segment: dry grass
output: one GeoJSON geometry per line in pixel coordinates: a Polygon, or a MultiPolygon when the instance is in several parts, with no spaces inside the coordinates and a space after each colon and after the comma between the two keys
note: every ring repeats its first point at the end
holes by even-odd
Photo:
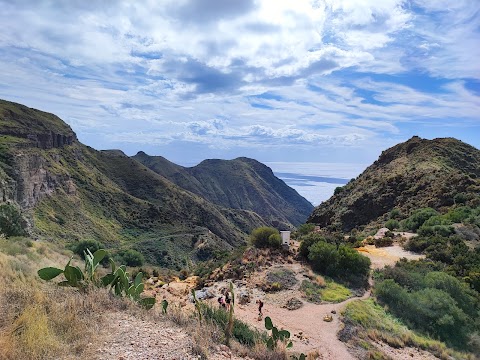
{"type": "Polygon", "coordinates": [[[80,358],[87,344],[92,341],[102,323],[102,317],[105,310],[124,307],[121,300],[116,299],[104,289],[79,293],[77,289],[59,287],[53,284],[44,284],[36,276],[36,270],[46,265],[52,265],[65,264],[68,259],[65,255],[55,251],[47,244],[40,244],[25,242],[18,242],[13,245],[5,242],[9,240],[1,239],[0,244],[0,305],[0,347],[0,360],[21,359],[53,359],[80,358]],[[9,255],[4,252],[5,247],[11,251],[12,247],[23,247],[21,252],[9,255]]]}

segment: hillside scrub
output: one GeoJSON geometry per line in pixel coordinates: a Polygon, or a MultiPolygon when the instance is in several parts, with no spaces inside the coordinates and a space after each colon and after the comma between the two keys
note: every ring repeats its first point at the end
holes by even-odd
{"type": "Polygon", "coordinates": [[[3,234],[8,237],[11,236],[23,236],[26,234],[24,221],[20,212],[16,207],[10,204],[0,204],[0,234],[3,234]]]}
{"type": "Polygon", "coordinates": [[[380,340],[395,348],[400,348],[408,346],[413,346],[431,352],[437,357],[443,359],[449,359],[452,357],[456,359],[475,359],[471,354],[455,351],[449,348],[442,341],[434,340],[427,336],[411,330],[399,319],[386,312],[384,308],[378,304],[372,299],[349,302],[342,313],[346,326],[338,335],[346,341],[351,339],[351,334],[355,334],[359,338],[353,339],[361,348],[369,350],[370,354],[375,353],[375,347],[368,343],[380,340]],[[351,331],[353,327],[359,329],[358,331],[351,331]]]}
{"type": "Polygon", "coordinates": [[[380,302],[388,305],[389,311],[401,319],[408,325],[422,332],[427,333],[459,349],[469,348],[472,352],[479,349],[475,348],[480,344],[471,343],[480,330],[478,310],[479,310],[479,293],[463,281],[445,272],[441,263],[434,263],[427,261],[399,261],[394,267],[387,267],[377,274],[374,292],[380,302]]]}
{"type": "MultiPolygon", "coordinates": [[[[360,230],[378,228],[384,225],[392,211],[396,213],[395,219],[399,220],[407,218],[415,209],[429,208],[441,213],[452,207],[464,205],[476,208],[480,203],[480,150],[453,138],[446,138],[429,140],[413,137],[406,142],[398,144],[382,152],[378,159],[353,181],[344,186],[344,190],[317,206],[307,221],[330,231],[340,230],[348,233],[353,229],[360,230]]],[[[410,230],[416,230],[420,225],[411,223],[407,225],[410,230]]]]}
{"type": "Polygon", "coordinates": [[[337,244],[337,237],[325,238],[316,234],[309,234],[302,239],[299,251],[300,256],[306,258],[314,270],[338,280],[354,287],[363,287],[367,286],[369,272],[370,270],[370,259],[360,254],[349,245],[341,244],[337,244]]]}
{"type": "Polygon", "coordinates": [[[470,249],[460,237],[456,236],[445,237],[436,235],[438,236],[426,237],[420,236],[412,238],[404,247],[408,250],[424,253],[428,259],[437,263],[447,272],[456,276],[466,282],[475,290],[480,292],[480,247],[478,246],[474,249],[470,249]]]}

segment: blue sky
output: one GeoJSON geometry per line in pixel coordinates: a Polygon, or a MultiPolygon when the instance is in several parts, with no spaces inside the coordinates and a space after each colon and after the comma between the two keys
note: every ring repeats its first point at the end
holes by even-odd
{"type": "Polygon", "coordinates": [[[86,1],[0,0],[2,30],[0,34],[0,97],[57,114],[72,126],[81,141],[97,149],[119,148],[130,155],[142,150],[153,155],[162,155],[179,164],[192,164],[207,158],[229,158],[248,156],[266,162],[371,163],[385,149],[414,135],[429,138],[453,136],[480,148],[480,1],[472,0],[381,0],[334,0],[314,1],[242,0],[86,1]]]}

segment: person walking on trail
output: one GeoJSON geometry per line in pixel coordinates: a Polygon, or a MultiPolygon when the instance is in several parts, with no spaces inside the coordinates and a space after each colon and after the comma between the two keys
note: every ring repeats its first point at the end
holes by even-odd
{"type": "Polygon", "coordinates": [[[225,308],[226,306],[226,304],[224,299],[222,295],[221,297],[218,298],[218,302],[221,309],[222,307],[225,308]]]}
{"type": "Polygon", "coordinates": [[[264,304],[260,299],[256,301],[256,302],[258,306],[258,318],[260,322],[263,317],[262,309],[264,305],[264,304]]]}
{"type": "Polygon", "coordinates": [[[225,297],[226,309],[228,311],[230,310],[231,302],[230,296],[229,293],[228,289],[225,293],[225,297]]]}

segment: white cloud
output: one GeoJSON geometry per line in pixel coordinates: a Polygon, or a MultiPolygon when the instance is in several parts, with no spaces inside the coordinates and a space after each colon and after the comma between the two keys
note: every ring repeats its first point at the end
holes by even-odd
{"type": "Polygon", "coordinates": [[[479,96],[467,86],[470,78],[479,79],[478,24],[480,5],[476,1],[378,0],[275,1],[167,0],[160,5],[155,2],[82,2],[0,1],[2,29],[0,36],[0,96],[56,113],[69,122],[83,139],[96,139],[94,144],[119,146],[123,143],[150,144],[169,144],[180,141],[225,149],[239,147],[271,147],[277,149],[297,147],[365,147],[379,137],[402,137],[404,124],[421,123],[433,124],[476,123],[480,112],[479,96]],[[420,77],[430,75],[444,80],[428,89],[412,82],[402,84],[394,79],[411,73],[420,77]]]}

